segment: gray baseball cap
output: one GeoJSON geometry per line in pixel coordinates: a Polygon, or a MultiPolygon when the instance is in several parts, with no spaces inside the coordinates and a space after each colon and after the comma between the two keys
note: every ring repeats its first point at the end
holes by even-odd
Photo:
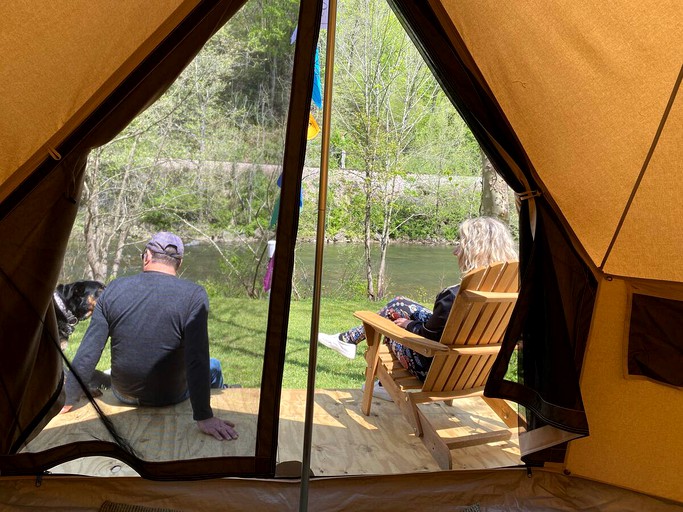
{"type": "Polygon", "coordinates": [[[177,259],[182,259],[184,252],[184,246],[182,240],[175,234],[168,232],[158,232],[152,236],[151,240],[147,243],[146,248],[154,253],[167,255],[177,259]]]}

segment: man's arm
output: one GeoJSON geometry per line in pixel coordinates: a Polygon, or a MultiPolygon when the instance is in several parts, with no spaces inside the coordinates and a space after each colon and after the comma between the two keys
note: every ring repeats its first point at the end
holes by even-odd
{"type": "Polygon", "coordinates": [[[219,440],[229,440],[236,439],[238,435],[232,422],[214,417],[210,404],[210,380],[208,326],[208,311],[209,307],[208,296],[202,287],[192,298],[191,312],[186,325],[184,334],[187,381],[193,413],[193,417],[197,422],[198,428],[203,432],[219,440]]]}
{"type": "Polygon", "coordinates": [[[209,356],[208,325],[208,312],[209,306],[208,297],[203,288],[194,293],[191,299],[190,311],[187,322],[184,328],[184,347],[186,367],[186,376],[194,418],[198,422],[212,417],[213,413],[210,404],[210,379],[209,356]]]}
{"type": "Polygon", "coordinates": [[[83,395],[83,390],[73,373],[75,372],[81,379],[85,385],[89,382],[101,357],[101,355],[109,335],[109,327],[102,310],[103,296],[98,302],[93,312],[92,318],[85,335],[81,343],[72,363],[72,371],[67,374],[65,389],[66,395],[65,404],[61,412],[69,412],[78,399],[83,395]]]}

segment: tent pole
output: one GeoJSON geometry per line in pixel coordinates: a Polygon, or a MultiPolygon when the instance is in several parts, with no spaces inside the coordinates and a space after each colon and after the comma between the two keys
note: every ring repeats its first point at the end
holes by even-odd
{"type": "Polygon", "coordinates": [[[325,227],[328,177],[331,107],[332,102],[336,17],[337,0],[329,0],[328,9],[328,23],[323,108],[320,172],[319,181],[318,210],[314,272],[314,279],[311,324],[306,402],[301,481],[299,507],[300,512],[308,511],[308,496],[313,422],[315,399],[315,381],[317,369],[317,342],[319,327],[321,284],[321,280],[323,261],[323,249],[325,241],[325,227]]]}

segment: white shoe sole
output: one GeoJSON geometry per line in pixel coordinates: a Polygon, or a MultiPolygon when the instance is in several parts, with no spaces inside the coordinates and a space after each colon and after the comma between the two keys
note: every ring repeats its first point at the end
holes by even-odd
{"type": "Polygon", "coordinates": [[[338,335],[319,334],[318,341],[323,345],[350,359],[355,359],[356,355],[357,346],[353,344],[343,342],[339,340],[338,335]]]}

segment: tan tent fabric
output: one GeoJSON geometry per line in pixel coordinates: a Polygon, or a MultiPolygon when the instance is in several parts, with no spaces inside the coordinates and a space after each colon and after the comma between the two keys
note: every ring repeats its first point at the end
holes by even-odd
{"type": "Polygon", "coordinates": [[[591,436],[572,442],[568,450],[567,469],[575,474],[665,497],[683,502],[683,474],[681,470],[681,438],[678,426],[683,423],[683,392],[679,389],[662,385],[643,379],[626,379],[624,362],[628,327],[623,320],[628,314],[627,307],[629,288],[624,280],[614,279],[600,283],[593,324],[588,346],[581,383],[586,409],[591,422],[591,436]]]}
{"type": "Polygon", "coordinates": [[[673,281],[683,281],[683,228],[680,224],[683,220],[683,122],[683,91],[680,91],[675,102],[651,161],[636,194],[631,208],[604,269],[606,273],[618,275],[632,275],[649,279],[667,279],[673,281]]]}
{"type": "MultiPolygon", "coordinates": [[[[615,3],[585,1],[565,2],[524,1],[516,2],[447,0],[430,2],[443,13],[440,19],[458,30],[524,147],[540,179],[560,209],[596,267],[601,264],[652,143],[683,62],[683,5],[679,2],[625,0],[615,3]]],[[[653,198],[641,190],[627,218],[627,226],[605,270],[621,275],[666,280],[683,279],[680,251],[674,254],[666,242],[635,251],[628,244],[645,232],[653,240],[665,240],[672,235],[668,228],[683,219],[683,182],[680,171],[680,130],[666,129],[661,143],[654,160],[646,176],[658,174],[657,181],[668,179],[670,194],[653,198]],[[651,254],[643,261],[643,252],[651,254]],[[664,176],[658,173],[667,166],[664,176]]],[[[681,128],[680,100],[669,124],[681,128]]],[[[678,247],[683,241],[683,230],[677,229],[678,247]]]]}
{"type": "MultiPolygon", "coordinates": [[[[405,475],[320,478],[311,480],[308,511],[373,511],[436,510],[440,512],[493,511],[537,511],[541,512],[588,510],[599,510],[603,512],[680,512],[683,507],[667,501],[582,479],[536,469],[529,474],[523,469],[418,473],[405,475]]],[[[299,481],[247,480],[214,480],[194,482],[154,482],[133,478],[98,479],[78,477],[47,477],[41,478],[39,486],[33,478],[6,478],[0,481],[0,508],[11,511],[16,510],[48,509],[54,511],[97,511],[105,500],[121,503],[183,511],[248,510],[263,512],[299,511],[299,481]]]]}
{"type": "MultiPolygon", "coordinates": [[[[89,149],[108,141],[139,112],[165,90],[211,35],[242,6],[244,0],[213,0],[203,2],[178,24],[160,44],[144,55],[145,59],[105,101],[62,144],[64,154],[60,161],[45,159],[28,180],[8,198],[0,203],[0,236],[5,248],[0,257],[0,295],[3,299],[0,311],[0,328],[1,338],[0,377],[2,392],[0,402],[0,464],[4,476],[20,456],[11,456],[34,430],[62,407],[59,398],[62,380],[61,354],[57,341],[57,329],[51,299],[78,204],[82,175],[89,149]]],[[[232,474],[265,476],[274,472],[275,462],[272,447],[272,430],[267,433],[259,432],[269,443],[254,457],[235,458],[228,469],[232,474]]],[[[156,473],[166,471],[178,478],[186,470],[192,477],[198,474],[225,475],[226,464],[203,460],[199,463],[190,462],[183,468],[156,467],[156,473]]],[[[118,445],[106,446],[91,442],[75,447],[77,453],[117,449],[124,458],[130,454],[118,445]]],[[[74,448],[62,445],[45,456],[60,459],[66,453],[73,456],[74,448]]],[[[44,464],[46,460],[32,459],[19,472],[41,471],[36,464],[44,464]]],[[[260,402],[275,408],[276,395],[272,388],[260,402]]],[[[277,425],[277,412],[271,422],[277,425]]],[[[147,474],[143,466],[139,474],[147,474]]],[[[270,386],[279,390],[276,382],[270,386]]],[[[266,356],[264,367],[269,364],[266,356]]]]}
{"type": "Polygon", "coordinates": [[[554,203],[600,283],[581,379],[581,390],[590,427],[590,436],[570,443],[566,468],[573,473],[683,501],[679,454],[683,448],[677,433],[683,409],[682,391],[643,380],[626,379],[623,360],[627,345],[625,327],[628,282],[609,275],[651,281],[664,297],[683,287],[683,228],[683,93],[680,89],[683,60],[683,4],[675,1],[664,2],[623,0],[609,4],[591,1],[565,2],[524,1],[520,2],[429,0],[451,41],[462,41],[526,153],[546,197],[554,203]]]}
{"type": "MultiPolygon", "coordinates": [[[[590,437],[571,443],[565,465],[570,473],[683,502],[680,462],[683,401],[682,391],[643,380],[626,379],[623,373],[624,331],[628,288],[633,279],[653,280],[664,292],[682,287],[683,92],[677,90],[683,62],[683,4],[678,0],[580,0],[572,2],[473,0],[428,0],[451,40],[464,43],[471,70],[490,97],[476,105],[482,118],[496,107],[523,147],[512,158],[528,157],[534,180],[570,235],[573,246],[586,259],[600,285],[580,385],[590,423],[590,437]]],[[[152,4],[135,0],[104,2],[67,0],[54,5],[21,1],[0,3],[0,70],[0,204],[3,214],[0,230],[5,248],[1,338],[4,382],[12,382],[2,406],[27,409],[3,418],[4,452],[10,452],[45,408],[57,403],[58,384],[33,377],[58,366],[48,344],[56,331],[48,302],[76,210],[80,177],[89,145],[101,142],[167,84],[147,84],[155,91],[127,91],[128,111],[111,106],[110,124],[100,138],[79,134],[81,145],[50,172],[44,159],[72,134],[198,4],[200,0],[158,0],[152,4]],[[18,198],[4,201],[29,174],[43,166],[46,173],[18,198]]],[[[525,509],[673,510],[681,507],[607,486],[536,470],[531,478],[520,472],[448,473],[337,479],[312,481],[311,509],[419,508],[427,499],[441,510],[460,510],[478,500],[494,508],[499,502],[525,509]]],[[[225,480],[161,484],[140,479],[12,478],[4,474],[0,481],[0,506],[96,510],[104,499],[134,499],[149,506],[192,509],[241,504],[260,510],[295,509],[300,482],[225,480]]],[[[296,213],[304,155],[305,113],[311,88],[298,87],[293,103],[292,130],[301,131],[286,151],[284,192],[291,199],[289,211],[296,213]]],[[[311,51],[300,55],[299,83],[310,83],[315,32],[311,19],[299,34],[311,51]]],[[[270,336],[285,343],[288,302],[278,301],[269,316],[270,336]]],[[[292,251],[279,253],[277,267],[291,270],[296,226],[294,213],[280,236],[292,251]]],[[[556,317],[588,303],[578,296],[573,303],[550,304],[556,317]]],[[[278,274],[279,297],[289,297],[290,273],[278,274]]],[[[264,388],[277,389],[281,366],[265,375],[264,388]]],[[[268,427],[258,442],[269,453],[277,448],[268,427]]],[[[277,417],[265,410],[258,420],[275,425],[277,417]]],[[[576,287],[564,280],[560,285],[570,298],[576,287]]],[[[277,411],[278,399],[272,391],[267,398],[277,411]]],[[[539,256],[554,260],[552,251],[539,256]]]]}
{"type": "Polygon", "coordinates": [[[145,2],[126,0],[111,2],[94,2],[87,0],[70,0],[66,2],[0,2],[0,17],[3,21],[0,33],[0,55],[13,57],[3,59],[0,77],[0,140],[0,200],[4,199],[49,153],[49,148],[55,148],[141,61],[197,4],[199,0],[155,0],[153,9],[145,2]]]}

